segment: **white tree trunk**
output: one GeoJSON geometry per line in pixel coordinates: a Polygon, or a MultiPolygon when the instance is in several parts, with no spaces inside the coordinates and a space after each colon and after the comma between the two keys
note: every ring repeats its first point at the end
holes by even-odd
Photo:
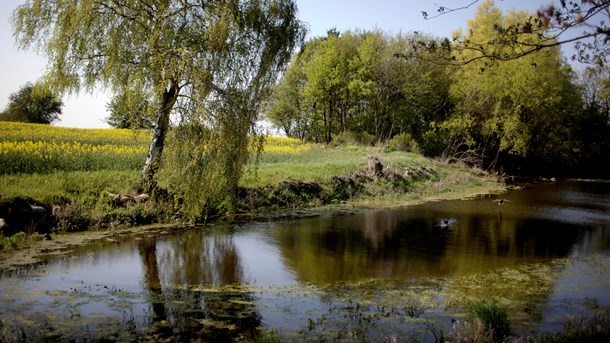
{"type": "Polygon", "coordinates": [[[141,179],[140,183],[145,192],[149,192],[155,187],[154,177],[160,165],[162,154],[169,125],[170,114],[178,95],[179,91],[178,87],[175,85],[171,85],[163,94],[157,112],[157,117],[145,164],[141,172],[141,179]]]}

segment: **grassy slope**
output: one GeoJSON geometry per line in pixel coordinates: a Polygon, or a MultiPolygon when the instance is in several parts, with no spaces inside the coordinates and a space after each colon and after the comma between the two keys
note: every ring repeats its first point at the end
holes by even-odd
{"type": "Polygon", "coordinates": [[[402,194],[391,191],[382,184],[378,185],[372,185],[366,190],[374,196],[369,197],[353,199],[353,204],[358,206],[375,207],[397,206],[425,200],[447,199],[460,198],[485,193],[496,193],[504,190],[503,185],[499,184],[497,180],[476,170],[446,165],[430,159],[418,154],[398,151],[386,153],[381,148],[345,146],[344,147],[328,148],[317,147],[300,154],[280,158],[276,156],[262,156],[257,174],[257,178],[252,168],[247,171],[242,180],[242,185],[248,187],[257,187],[276,184],[283,180],[298,180],[325,183],[334,175],[347,175],[354,172],[364,172],[368,162],[367,158],[371,155],[377,155],[383,165],[397,172],[403,171],[407,168],[416,169],[423,166],[432,169],[438,173],[439,179],[416,182],[410,191],[402,194]]]}
{"type": "MultiPolygon", "coordinates": [[[[367,157],[374,154],[379,156],[382,164],[397,171],[407,168],[415,169],[421,166],[434,169],[439,175],[439,179],[417,182],[407,194],[396,194],[388,191],[381,185],[373,186],[368,191],[376,196],[353,200],[356,205],[371,206],[387,206],[404,204],[414,201],[441,198],[452,198],[468,196],[475,194],[497,192],[502,190],[502,186],[492,179],[474,170],[447,166],[413,153],[398,152],[384,153],[380,148],[347,146],[332,148],[315,147],[299,154],[263,154],[256,172],[251,164],[240,183],[245,187],[256,187],[273,186],[284,180],[298,180],[325,183],[334,175],[347,175],[352,172],[363,172],[367,164],[367,157]]],[[[103,192],[132,193],[131,187],[136,184],[139,175],[137,171],[97,171],[95,172],[61,172],[45,174],[0,175],[0,200],[17,196],[28,197],[49,205],[57,198],[96,197],[103,192]]]]}
{"type": "Polygon", "coordinates": [[[380,155],[384,164],[388,163],[392,165],[417,166],[422,165],[431,166],[432,162],[420,155],[411,153],[397,152],[384,154],[382,149],[370,147],[352,146],[332,147],[334,148],[315,147],[299,154],[288,154],[284,155],[272,154],[261,156],[257,180],[250,168],[242,180],[242,185],[248,187],[270,185],[288,179],[318,182],[322,183],[328,180],[332,175],[346,175],[351,172],[362,170],[366,167],[368,155],[380,155]]]}

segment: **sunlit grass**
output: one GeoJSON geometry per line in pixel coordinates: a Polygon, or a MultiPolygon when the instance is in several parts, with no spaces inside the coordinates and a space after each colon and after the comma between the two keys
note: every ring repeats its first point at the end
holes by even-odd
{"type": "Polygon", "coordinates": [[[53,203],[63,198],[68,198],[76,196],[80,197],[92,195],[98,197],[102,191],[110,191],[124,194],[129,192],[132,187],[137,184],[139,177],[139,171],[100,171],[78,172],[59,172],[44,174],[0,175],[0,200],[18,197],[28,197],[46,203],[53,203]]]}
{"type": "Polygon", "coordinates": [[[287,154],[264,150],[260,158],[257,173],[254,173],[255,164],[250,164],[241,182],[242,186],[251,187],[262,186],[276,183],[288,179],[321,182],[327,180],[333,175],[344,175],[349,172],[364,168],[367,163],[367,155],[373,151],[372,149],[359,147],[324,148],[316,145],[300,152],[287,154]]]}
{"type": "MultiPolygon", "coordinates": [[[[143,165],[151,132],[116,129],[74,129],[35,124],[0,122],[2,133],[0,137],[0,199],[23,196],[47,202],[57,198],[88,194],[99,194],[104,191],[119,192],[128,192],[138,183],[138,172],[143,165]]],[[[492,192],[500,189],[489,182],[484,182],[470,170],[452,167],[436,162],[415,153],[399,152],[387,152],[383,147],[357,146],[330,146],[305,143],[297,139],[284,137],[266,137],[258,163],[252,158],[239,182],[241,187],[259,187],[274,186],[285,180],[296,180],[326,184],[334,176],[346,176],[365,172],[369,156],[376,155],[385,167],[398,172],[423,167],[434,169],[438,177],[411,181],[409,192],[401,194],[389,192],[383,183],[371,185],[366,191],[370,196],[352,200],[363,206],[376,206],[399,205],[437,196],[460,197],[471,193],[492,192]]],[[[163,186],[165,181],[159,180],[163,186]]]]}
{"type": "Polygon", "coordinates": [[[334,175],[347,175],[352,172],[363,172],[368,162],[368,155],[379,155],[384,166],[396,168],[431,166],[430,160],[418,154],[400,152],[384,153],[383,149],[375,147],[351,146],[328,147],[320,145],[308,145],[308,148],[294,148],[292,153],[280,153],[276,150],[265,150],[260,157],[257,174],[254,170],[254,164],[249,165],[240,185],[248,187],[262,186],[276,183],[288,179],[319,182],[326,182],[334,175]]]}

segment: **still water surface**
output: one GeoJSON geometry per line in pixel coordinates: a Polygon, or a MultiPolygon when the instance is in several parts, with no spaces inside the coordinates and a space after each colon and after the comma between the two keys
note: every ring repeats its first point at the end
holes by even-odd
{"type": "Polygon", "coordinates": [[[299,219],[200,227],[176,234],[165,233],[116,241],[102,241],[87,250],[14,273],[4,273],[0,280],[0,326],[9,338],[22,333],[30,339],[105,339],[125,341],[148,337],[184,340],[200,337],[211,340],[251,337],[261,328],[309,339],[318,335],[336,338],[366,337],[370,339],[415,338],[434,341],[431,326],[449,328],[453,319],[462,319],[468,304],[479,300],[494,301],[509,310],[514,334],[560,330],[567,319],[584,315],[594,308],[610,308],[610,182],[564,182],[537,185],[502,195],[508,202],[500,206],[490,197],[468,200],[437,202],[397,209],[323,215],[299,219]]]}

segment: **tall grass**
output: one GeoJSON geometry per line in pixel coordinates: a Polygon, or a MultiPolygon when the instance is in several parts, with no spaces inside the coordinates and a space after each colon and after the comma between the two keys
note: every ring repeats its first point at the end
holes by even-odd
{"type": "Polygon", "coordinates": [[[486,341],[501,342],[510,335],[510,322],[506,310],[497,305],[496,303],[483,301],[472,304],[469,310],[469,315],[475,324],[475,337],[487,337],[492,339],[482,339],[479,341],[486,341]]]}

